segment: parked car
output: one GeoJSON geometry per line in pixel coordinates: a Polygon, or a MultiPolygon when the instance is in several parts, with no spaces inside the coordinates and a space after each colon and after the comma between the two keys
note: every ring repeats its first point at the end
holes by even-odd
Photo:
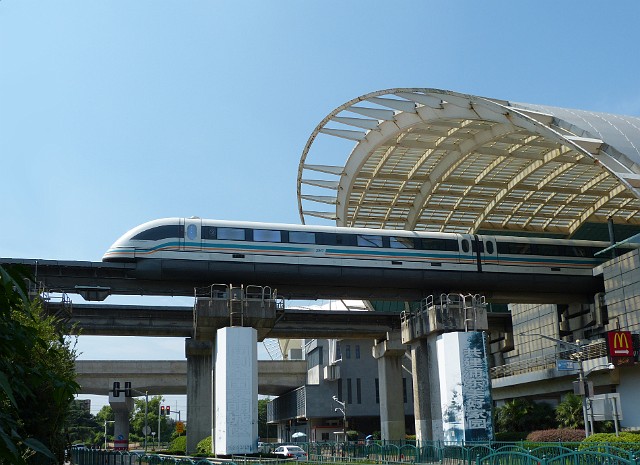
{"type": "Polygon", "coordinates": [[[301,447],[293,445],[284,445],[276,448],[273,452],[274,454],[282,456],[286,458],[295,458],[296,460],[303,461],[307,461],[307,454],[301,447]]]}

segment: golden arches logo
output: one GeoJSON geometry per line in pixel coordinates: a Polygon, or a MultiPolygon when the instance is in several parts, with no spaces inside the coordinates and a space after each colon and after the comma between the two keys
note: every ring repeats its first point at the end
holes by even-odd
{"type": "Polygon", "coordinates": [[[617,331],[615,332],[609,332],[608,337],[609,347],[609,351],[610,355],[615,357],[624,356],[633,356],[633,346],[631,338],[631,333],[628,331],[617,331]]]}
{"type": "Polygon", "coordinates": [[[627,337],[627,333],[623,332],[618,332],[614,334],[613,341],[613,346],[614,350],[621,349],[629,349],[631,345],[629,342],[629,338],[627,337]]]}

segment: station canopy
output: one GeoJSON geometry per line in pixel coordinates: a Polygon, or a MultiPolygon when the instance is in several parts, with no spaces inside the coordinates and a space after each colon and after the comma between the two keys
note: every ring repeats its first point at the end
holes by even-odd
{"type": "Polygon", "coordinates": [[[422,88],[397,88],[374,92],[358,97],[338,107],[323,119],[310,136],[300,159],[297,182],[299,214],[303,223],[330,221],[340,226],[451,232],[528,235],[608,240],[607,225],[609,218],[613,219],[618,240],[640,232],[640,118],[512,102],[443,90],[422,88]]]}

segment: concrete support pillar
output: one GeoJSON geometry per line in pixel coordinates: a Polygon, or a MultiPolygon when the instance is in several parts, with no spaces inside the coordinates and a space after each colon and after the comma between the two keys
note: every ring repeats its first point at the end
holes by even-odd
{"type": "Polygon", "coordinates": [[[187,417],[188,421],[187,434],[187,453],[195,453],[198,442],[209,436],[213,437],[214,421],[213,411],[214,377],[213,357],[214,341],[200,341],[189,338],[185,340],[185,350],[187,361],[187,417]]]}
{"type": "Polygon", "coordinates": [[[128,444],[128,440],[130,431],[130,422],[129,424],[130,412],[132,411],[134,403],[132,398],[127,400],[128,408],[125,410],[114,410],[114,417],[115,421],[114,426],[114,437],[116,441],[122,437],[128,444]]]}
{"type": "MultiPolygon", "coordinates": [[[[430,369],[430,355],[429,345],[427,339],[416,339],[411,342],[412,371],[413,381],[414,411],[415,421],[416,439],[421,445],[428,441],[432,440],[434,436],[433,432],[432,423],[433,418],[431,410],[432,387],[435,388],[431,382],[430,369]]],[[[439,399],[438,395],[433,397],[439,399]]]]}
{"type": "Polygon", "coordinates": [[[111,391],[109,398],[109,403],[115,416],[114,429],[115,447],[127,447],[128,443],[130,428],[129,419],[130,413],[133,409],[134,403],[133,398],[125,397],[123,391],[116,396],[115,397],[111,391]]]}
{"type": "Polygon", "coordinates": [[[395,333],[388,333],[385,340],[374,342],[372,350],[373,357],[378,360],[379,395],[380,403],[381,439],[394,441],[403,440],[405,436],[405,421],[403,391],[402,360],[406,351],[406,346],[402,344],[399,331],[395,333]]]}

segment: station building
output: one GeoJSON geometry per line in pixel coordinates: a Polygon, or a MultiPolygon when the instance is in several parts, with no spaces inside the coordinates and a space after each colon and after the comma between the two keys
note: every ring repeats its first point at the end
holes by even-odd
{"type": "MultiPolygon", "coordinates": [[[[303,223],[333,223],[340,226],[592,240],[634,245],[640,232],[640,118],[516,102],[427,88],[396,88],[374,92],[354,98],[329,113],[313,131],[303,151],[298,169],[297,194],[300,218],[303,223]]],[[[576,301],[569,292],[557,295],[554,304],[537,302],[534,294],[527,301],[492,305],[492,295],[486,295],[489,312],[503,312],[502,324],[492,326],[487,333],[493,402],[498,406],[511,399],[524,398],[556,404],[573,388],[578,375],[586,382],[576,391],[587,390],[589,421],[599,421],[601,398],[614,393],[620,410],[619,423],[622,428],[640,428],[640,407],[632,394],[640,379],[637,338],[640,333],[640,256],[636,248],[617,256],[613,247],[610,260],[592,271],[603,278],[606,292],[595,291],[587,301],[576,301]],[[624,357],[616,357],[611,346],[621,333],[634,339],[624,357]]],[[[378,375],[373,358],[355,365],[328,357],[331,341],[307,341],[308,385],[273,401],[268,420],[279,425],[279,439],[289,441],[292,430],[303,431],[314,440],[335,439],[320,432],[340,429],[341,422],[330,393],[345,402],[353,428],[372,432],[380,407],[372,399],[377,398],[378,375]]],[[[409,310],[414,302],[368,302],[369,310],[409,310]]],[[[359,341],[339,341],[340,347],[359,345],[360,353],[371,353],[374,345],[359,341]]],[[[413,398],[409,395],[405,404],[406,432],[411,433],[413,398]]],[[[405,374],[411,371],[408,351],[400,358],[405,374]]],[[[460,288],[444,291],[466,293],[462,282],[460,288]]]]}

